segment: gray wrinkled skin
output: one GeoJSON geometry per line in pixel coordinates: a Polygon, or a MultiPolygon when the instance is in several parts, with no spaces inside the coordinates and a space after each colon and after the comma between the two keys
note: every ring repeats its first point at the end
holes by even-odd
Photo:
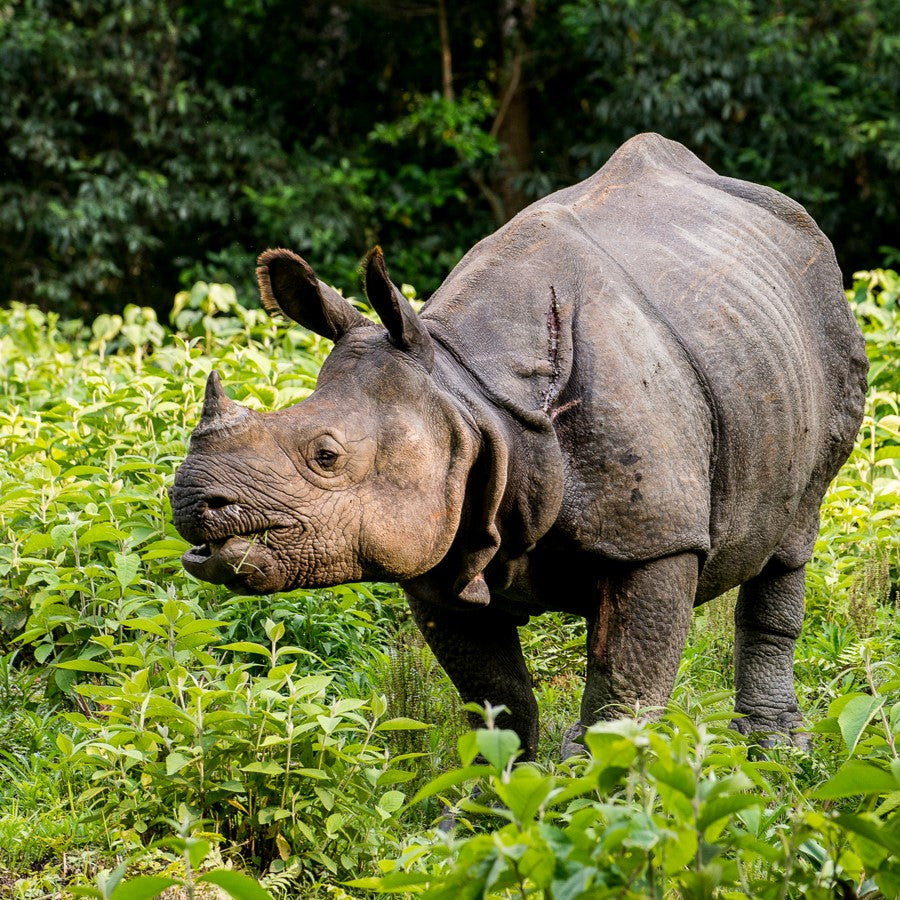
{"type": "Polygon", "coordinates": [[[417,316],[390,280],[377,247],[366,263],[366,291],[385,328],[364,319],[290,250],[270,250],[260,257],[258,273],[263,303],[336,342],[310,399],[290,409],[260,415],[227,400],[215,375],[210,378],[203,415],[171,491],[175,527],[196,547],[184,555],[184,566],[199,578],[257,594],[375,578],[401,582],[419,627],[465,701],[505,705],[529,759],[538,741],[537,709],[516,629],[531,615],[557,609],[584,615],[588,624],[586,682],[580,717],[567,734],[563,753],[577,752],[584,727],[623,708],[657,711],[669,697],[694,606],[740,585],[736,617],[737,729],[791,735],[802,725],[792,681],[793,649],[803,621],[804,568],[816,538],[821,497],[851,449],[862,415],[867,366],[862,337],[846,304],[832,247],[801,206],[771,189],[719,176],[683,147],[651,133],[631,139],[594,177],[532,205],[470,251],[417,316]]]}

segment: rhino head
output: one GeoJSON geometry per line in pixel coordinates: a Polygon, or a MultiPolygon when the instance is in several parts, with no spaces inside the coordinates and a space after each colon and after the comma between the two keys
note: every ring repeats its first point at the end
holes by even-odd
{"type": "Polygon", "coordinates": [[[390,280],[379,248],[370,253],[365,270],[366,293],[385,327],[377,327],[317,277],[305,261],[288,250],[268,250],[260,257],[257,275],[264,305],[271,313],[283,313],[336,344],[322,367],[315,391],[304,402],[284,410],[260,414],[227,398],[215,371],[209,376],[201,419],[191,438],[189,454],[177,472],[171,492],[174,524],[182,536],[196,546],[183,555],[183,566],[196,577],[246,593],[265,593],[363,580],[405,581],[430,570],[445,556],[459,528],[468,473],[477,455],[478,435],[461,406],[435,381],[433,340],[406,299],[390,280]]]}

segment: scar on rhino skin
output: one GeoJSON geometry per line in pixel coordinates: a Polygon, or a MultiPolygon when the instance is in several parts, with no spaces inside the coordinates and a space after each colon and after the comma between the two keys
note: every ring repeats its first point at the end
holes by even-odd
{"type": "Polygon", "coordinates": [[[548,345],[548,355],[551,368],[551,374],[549,383],[544,395],[542,409],[553,420],[562,413],[580,404],[581,400],[576,398],[556,408],[552,408],[559,393],[558,383],[561,372],[561,368],[559,360],[559,344],[560,322],[559,307],[554,286],[550,284],[551,300],[547,315],[548,345]]]}
{"type": "Polygon", "coordinates": [[[557,386],[561,370],[559,360],[559,337],[560,325],[559,308],[554,286],[550,285],[551,300],[547,315],[548,345],[548,355],[551,367],[550,382],[544,394],[544,399],[542,407],[545,413],[549,413],[550,408],[558,393],[557,386]]]}

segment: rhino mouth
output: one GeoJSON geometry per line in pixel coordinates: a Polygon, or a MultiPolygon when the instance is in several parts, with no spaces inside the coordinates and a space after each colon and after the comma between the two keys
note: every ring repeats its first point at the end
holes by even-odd
{"type": "Polygon", "coordinates": [[[283,589],[285,581],[284,573],[276,555],[266,542],[267,534],[235,535],[220,539],[213,539],[192,548],[183,554],[182,563],[185,569],[196,578],[211,583],[243,588],[253,593],[267,593],[283,589]]]}

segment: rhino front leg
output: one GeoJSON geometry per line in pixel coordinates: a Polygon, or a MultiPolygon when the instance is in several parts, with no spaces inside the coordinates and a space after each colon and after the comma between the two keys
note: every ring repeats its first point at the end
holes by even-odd
{"type": "MultiPolygon", "coordinates": [[[[464,701],[495,706],[505,705],[509,712],[498,717],[498,727],[514,729],[520,737],[522,749],[521,759],[530,760],[535,758],[538,741],[538,709],[532,686],[532,679],[524,661],[517,628],[517,619],[505,613],[485,608],[470,610],[450,609],[419,600],[408,594],[407,598],[417,624],[437,660],[448,675],[464,701]]],[[[469,721],[472,728],[484,727],[481,716],[469,713],[469,721]]]]}
{"type": "Polygon", "coordinates": [[[698,557],[691,552],[663,558],[638,565],[617,565],[599,580],[599,599],[595,614],[588,619],[586,683],[581,705],[580,720],[568,729],[562,743],[562,758],[585,752],[578,742],[586,727],[601,719],[611,719],[634,710],[658,715],[670,696],[686,639],[698,580],[698,557]]]}
{"type": "Polygon", "coordinates": [[[763,732],[775,735],[792,735],[799,746],[805,743],[803,737],[794,734],[803,722],[794,688],[793,665],[795,644],[800,633],[804,617],[805,565],[791,570],[773,559],[759,575],[741,586],[735,613],[735,651],[736,712],[744,714],[743,718],[735,720],[733,726],[742,733],[763,732]]]}

